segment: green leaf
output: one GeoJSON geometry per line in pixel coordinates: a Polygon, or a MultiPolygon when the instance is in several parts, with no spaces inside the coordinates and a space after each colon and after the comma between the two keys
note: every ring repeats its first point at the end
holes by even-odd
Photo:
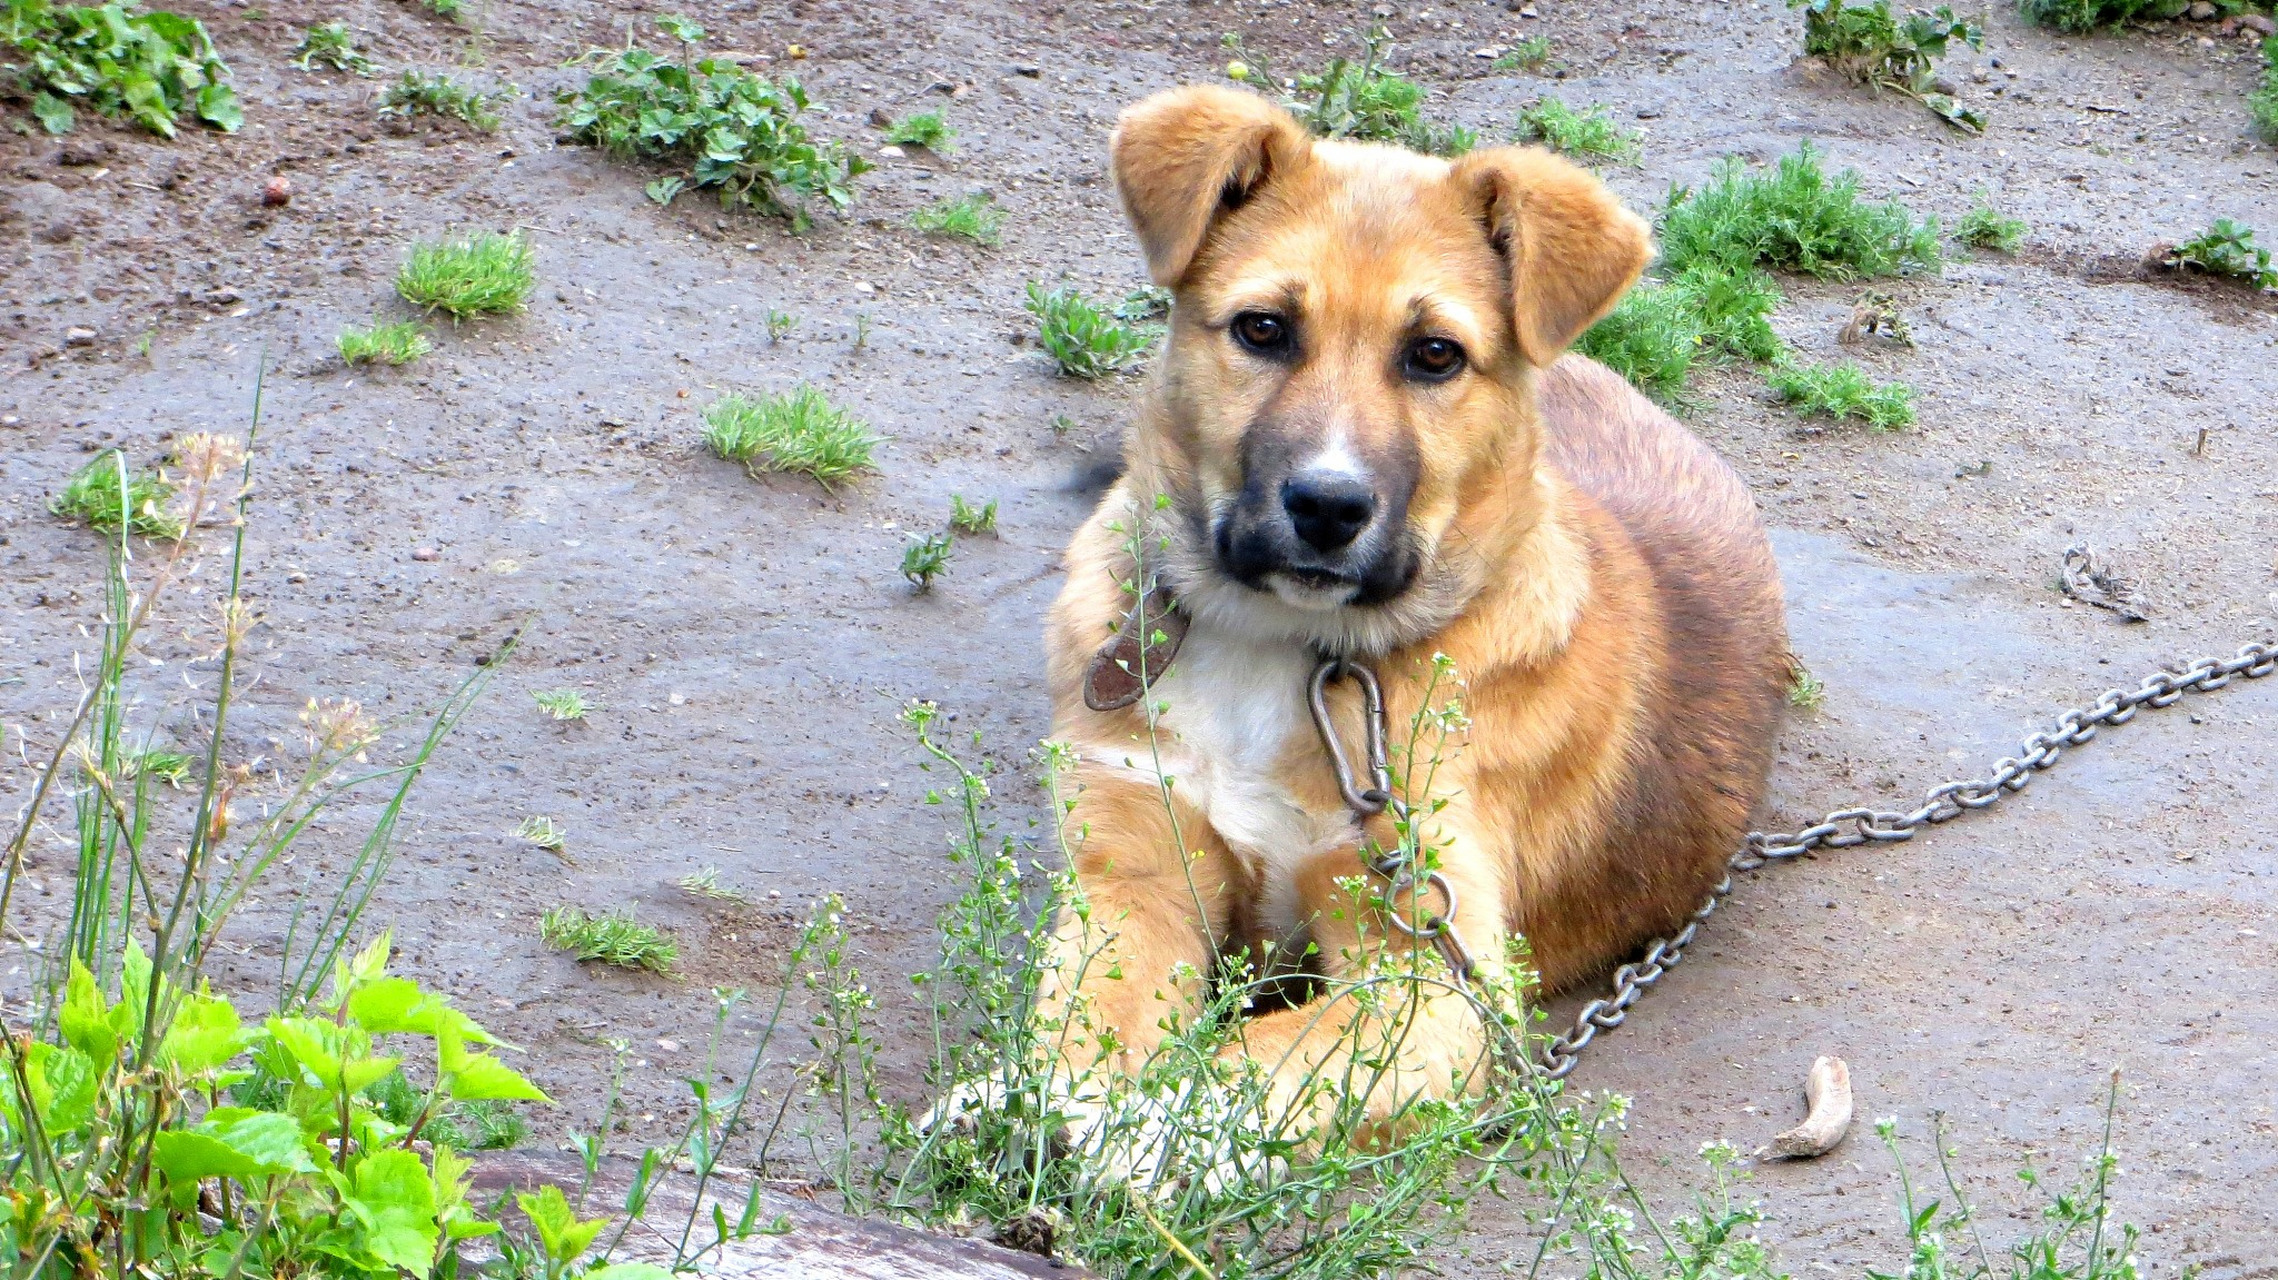
{"type": "Polygon", "coordinates": [[[537,1193],[517,1193],[516,1201],[539,1234],[541,1245],[549,1259],[558,1264],[569,1264],[584,1254],[607,1222],[607,1218],[579,1220],[560,1189],[550,1184],[540,1188],[537,1193]]]}
{"type": "Polygon", "coordinates": [[[245,1050],[256,1036],[242,1027],[237,1012],[226,999],[203,993],[184,1000],[160,1048],[159,1062],[195,1076],[219,1068],[245,1050]]]}
{"type": "Polygon", "coordinates": [[[434,1029],[434,1016],[421,1009],[427,998],[414,981],[397,977],[382,977],[353,987],[348,1000],[348,1015],[367,1031],[377,1034],[410,1032],[432,1034],[434,1029]]]}
{"type": "Polygon", "coordinates": [[[92,973],[76,957],[72,962],[63,1004],[58,1013],[59,1028],[66,1043],[97,1061],[113,1062],[117,1057],[118,1037],[109,1022],[110,1009],[92,973]]]}
{"type": "Polygon", "coordinates": [[[552,1102],[551,1098],[524,1077],[488,1053],[467,1053],[457,1028],[445,1025],[437,1030],[438,1061],[445,1092],[457,1101],[498,1100],[526,1100],[552,1102]]]}
{"type": "Polygon", "coordinates": [[[219,1107],[194,1129],[163,1131],[154,1140],[153,1159],[159,1170],[176,1183],[188,1183],[210,1177],[246,1177],[313,1171],[302,1129],[289,1115],[219,1107]]]}
{"type": "Polygon", "coordinates": [[[68,100],[43,90],[34,96],[32,104],[33,114],[48,133],[58,135],[70,132],[75,125],[75,113],[68,100]]]}
{"type": "Polygon", "coordinates": [[[240,103],[231,86],[219,83],[208,83],[197,92],[196,111],[199,118],[228,134],[240,131],[245,121],[240,103]]]}
{"type": "Polygon", "coordinates": [[[344,1054],[339,1044],[343,1031],[335,1025],[311,1019],[271,1017],[265,1025],[272,1040],[301,1072],[299,1083],[334,1094],[357,1094],[393,1071],[398,1064],[397,1058],[366,1056],[350,1052],[344,1054]]]}
{"type": "Polygon", "coordinates": [[[353,1191],[343,1199],[363,1227],[364,1245],[374,1259],[422,1276],[430,1272],[441,1233],[435,1219],[436,1209],[432,1179],[416,1154],[402,1150],[385,1150],[366,1156],[353,1171],[353,1191]]]}
{"type": "Polygon", "coordinates": [[[26,1065],[32,1100],[43,1125],[54,1134],[71,1133],[91,1123],[97,1091],[102,1072],[95,1059],[74,1048],[35,1043],[26,1050],[26,1065]]]}

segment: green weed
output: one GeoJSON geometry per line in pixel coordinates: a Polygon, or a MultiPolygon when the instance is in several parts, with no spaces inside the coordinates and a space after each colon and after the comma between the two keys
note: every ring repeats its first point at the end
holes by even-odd
{"type": "Polygon", "coordinates": [[[1875,384],[1856,363],[1808,365],[1784,359],[1777,361],[1767,373],[1767,383],[1788,404],[1801,413],[1862,420],[1876,431],[1901,429],[1915,422],[1911,388],[1902,383],[1875,384]]]}
{"type": "Polygon", "coordinates": [[[840,211],[852,204],[854,179],[874,166],[838,143],[811,139],[799,117],[812,106],[801,84],[787,76],[778,82],[748,73],[731,61],[694,57],[705,30],[684,18],[660,18],[659,28],[682,44],[678,62],[637,47],[591,51],[584,60],[592,71],[584,88],[562,95],[563,123],[571,138],[620,159],[658,162],[679,166],[690,185],[714,191],[724,206],[787,218],[800,230],[810,224],[803,201],[818,198],[840,211]]]}
{"type": "Polygon", "coordinates": [[[1537,141],[1557,152],[1588,161],[1635,163],[1639,157],[1642,132],[1624,128],[1611,118],[1610,109],[1600,103],[1578,114],[1555,97],[1547,96],[1520,112],[1514,137],[1521,141],[1537,141]]]}
{"type": "Polygon", "coordinates": [[[2265,64],[2261,85],[2249,96],[2250,113],[2257,131],[2264,141],[2278,146],[2278,35],[2272,35],[2264,40],[2261,51],[2265,64]]]}
{"type": "Polygon", "coordinates": [[[2175,18],[2189,7],[2189,0],[2019,0],[2019,11],[2028,21],[2074,33],[2082,33],[2101,27],[2145,18],[2175,18]]]}
{"type": "Polygon", "coordinates": [[[2217,219],[2206,231],[2176,247],[2174,257],[2180,265],[2203,273],[2246,282],[2258,288],[2278,288],[2278,270],[2272,269],[2272,251],[2255,245],[2253,229],[2228,219],[2217,219]]]}
{"type": "Polygon", "coordinates": [[[225,133],[242,128],[243,110],[228,80],[230,73],[201,22],[167,10],[139,11],[135,4],[119,0],[97,5],[54,5],[45,0],[10,0],[0,25],[0,49],[22,57],[21,65],[0,64],[0,75],[12,83],[10,96],[29,96],[32,114],[49,134],[63,134],[73,129],[81,106],[106,117],[126,116],[151,132],[172,139],[184,114],[225,133]]]}
{"type": "Polygon", "coordinates": [[[502,121],[497,108],[516,94],[511,86],[487,94],[479,92],[447,75],[423,73],[409,68],[379,96],[379,115],[406,119],[419,114],[458,120],[486,133],[496,130],[502,121]]]}
{"type": "Polygon", "coordinates": [[[770,343],[779,343],[791,333],[798,323],[797,318],[789,313],[778,309],[771,309],[765,314],[764,321],[770,343]]]}
{"type": "Polygon", "coordinates": [[[1995,206],[1984,191],[1980,190],[1971,208],[1956,224],[1955,238],[1964,245],[2010,255],[2017,251],[2029,227],[2022,219],[2009,216],[1995,206]]]}
{"type": "Polygon", "coordinates": [[[1174,301],[1174,295],[1170,289],[1150,284],[1141,286],[1129,292],[1112,310],[1117,319],[1132,323],[1151,321],[1168,315],[1174,301]]]}
{"type": "Polygon", "coordinates": [[[1665,283],[1643,282],[1575,344],[1580,353],[1602,362],[1659,401],[1680,405],[1691,368],[1701,358],[1740,358],[1759,363],[1774,359],[1783,348],[1768,319],[1782,299],[1778,287],[1766,273],[1752,268],[1733,270],[1711,262],[1700,262],[1665,283]]]}
{"type": "Polygon", "coordinates": [[[137,536],[180,541],[188,525],[173,509],[177,489],[161,471],[137,471],[127,466],[123,449],[109,448],[98,453],[67,480],[62,490],[51,498],[48,509],[54,514],[79,521],[97,530],[119,530],[123,524],[137,536]]]}
{"type": "Polygon", "coordinates": [[[953,539],[949,533],[914,536],[905,547],[900,564],[900,569],[904,577],[921,592],[930,589],[933,578],[947,570],[953,547],[953,539]]]}
{"type": "Polygon", "coordinates": [[[1902,1272],[1867,1271],[1868,1280],[2135,1280],[2143,1273],[2135,1252],[2142,1236],[2134,1225],[2116,1221],[2110,1196],[2121,1166],[2112,1141],[2118,1094],[2119,1074],[2115,1071],[2107,1097],[2100,1149],[2086,1160],[2078,1180],[2068,1189],[2053,1192],[2030,1167],[2018,1171],[2018,1180],[2049,1198],[2040,1215],[2041,1226],[2008,1244],[2004,1267],[1997,1272],[1978,1217],[1952,1167],[1943,1117],[1933,1112],[1930,1141],[1947,1198],[1925,1200],[1917,1191],[1898,1137],[1896,1118],[1879,1119],[1873,1127],[1897,1166],[1902,1227],[1910,1253],[1902,1272]]]}
{"type": "Polygon", "coordinates": [[[1802,661],[1790,655],[1790,680],[1786,695],[1789,705],[1802,710],[1816,710],[1824,704],[1826,685],[1808,669],[1802,661]]]}
{"type": "Polygon", "coordinates": [[[890,126],[884,134],[884,141],[890,144],[919,146],[940,154],[947,154],[952,150],[955,132],[946,121],[944,113],[939,111],[929,111],[908,116],[890,126]]]}
{"type": "Polygon", "coordinates": [[[1143,359],[1162,333],[1162,326],[1121,322],[1108,310],[1091,303],[1070,286],[1046,290],[1035,281],[1028,283],[1026,309],[1039,320],[1039,341],[1065,375],[1095,379],[1131,366],[1143,359]]]}
{"type": "Polygon", "coordinates": [[[638,923],[629,911],[594,916],[577,907],[565,906],[547,910],[541,920],[541,940],[552,949],[567,951],[578,961],[597,961],[618,967],[665,973],[678,960],[677,943],[656,928],[638,923]]]}
{"type": "Polygon", "coordinates": [[[1719,163],[1708,185],[1697,191],[1672,188],[1660,233],[1664,266],[1676,273],[1705,260],[1734,270],[1760,266],[1840,279],[1889,276],[1913,269],[1935,272],[1941,264],[1935,220],[1917,220],[1900,202],[1867,203],[1859,195],[1860,174],[1849,168],[1829,178],[1808,140],[1794,155],[1782,157],[1770,170],[1751,170],[1737,157],[1719,163]]]}
{"type": "Polygon", "coordinates": [[[465,14],[465,0],[418,0],[419,4],[429,12],[439,17],[455,20],[463,18],[465,14]]]}
{"type": "Polygon", "coordinates": [[[1940,5],[1935,11],[1911,13],[1902,20],[1892,14],[1889,0],[1788,0],[1789,7],[1804,9],[1804,50],[1807,55],[1818,57],[1857,82],[1913,96],[1946,122],[1969,132],[1983,132],[1986,118],[1935,87],[1934,67],[1956,41],[1978,50],[1983,48],[1983,28],[1956,16],[1950,6],[1940,5]]]}
{"type": "Polygon", "coordinates": [[[528,1121],[509,1103],[479,1100],[447,1103],[439,1107],[430,1090],[419,1087],[399,1067],[362,1091],[358,1100],[368,1104],[380,1118],[408,1132],[416,1125],[422,1140],[459,1151],[512,1149],[528,1137],[528,1121]]]}
{"type": "Polygon", "coordinates": [[[1490,71],[1505,74],[1521,70],[1538,71],[1546,66],[1551,58],[1552,46],[1548,37],[1538,35],[1519,40],[1491,61],[1490,71]]]}
{"type": "Polygon", "coordinates": [[[973,194],[956,197],[947,197],[911,214],[912,228],[925,233],[966,239],[978,244],[993,247],[1000,242],[1004,214],[989,195],[973,194]]]}
{"type": "Polygon", "coordinates": [[[381,734],[353,702],[312,700],[302,715],[302,743],[242,758],[235,711],[252,611],[242,593],[252,472],[244,442],[200,433],[176,442],[185,537],[167,551],[130,556],[123,532],[111,548],[98,639],[75,715],[57,721],[0,859],[0,928],[20,939],[28,923],[48,964],[0,1014],[0,1136],[11,1201],[45,1206],[0,1226],[12,1273],[28,1277],[92,1274],[214,1280],[225,1276],[459,1274],[458,1244],[499,1228],[468,1200],[465,1160],[423,1131],[436,1116],[470,1103],[546,1097],[488,1048],[498,1042],[443,994],[388,972],[388,936],[352,951],[348,941],[391,858],[392,832],[417,777],[506,655],[503,651],[455,693],[396,762],[376,763],[381,734]],[[254,1003],[268,1015],[247,1019],[206,973],[240,903],[270,893],[270,872],[295,860],[297,838],[320,816],[362,811],[373,786],[385,800],[355,853],[297,891],[304,899],[277,946],[279,987],[254,1003]],[[205,765],[177,808],[158,790],[156,761],[128,750],[130,714],[167,696],[140,673],[138,638],[167,618],[168,594],[218,584],[190,613],[219,619],[218,644],[194,683],[200,705],[180,718],[202,737],[188,752],[205,765]],[[51,800],[73,811],[68,919],[9,919],[33,831],[54,831],[51,800]],[[432,1083],[402,1123],[383,1116],[367,1094],[412,1049],[436,1065],[432,1083]],[[200,526],[227,528],[224,548],[200,547],[200,526]],[[189,565],[211,552],[222,570],[199,577],[189,565]]]}
{"type": "Polygon", "coordinates": [[[194,757],[186,753],[159,749],[147,749],[125,758],[124,776],[129,779],[148,778],[177,789],[188,776],[196,761],[194,757]]]}
{"type": "Polygon", "coordinates": [[[580,721],[586,718],[589,708],[587,701],[579,691],[567,687],[536,692],[533,696],[537,706],[555,721],[580,721]]]}
{"type": "Polygon", "coordinates": [[[355,46],[353,33],[345,22],[330,22],[310,26],[294,50],[294,65],[304,70],[314,70],[321,65],[363,77],[372,74],[375,65],[355,46]]]}
{"type": "Polygon", "coordinates": [[[734,392],[723,396],[705,410],[705,442],[720,458],[739,463],[755,476],[761,471],[796,472],[810,475],[827,489],[863,471],[873,469],[872,452],[879,440],[860,419],[830,401],[819,389],[803,384],[792,391],[751,398],[734,392]]]}
{"type": "Polygon", "coordinates": [[[742,903],[749,901],[747,895],[735,889],[723,886],[720,882],[720,872],[717,866],[707,865],[680,878],[677,883],[682,890],[694,895],[718,901],[742,903]]]}
{"type": "Polygon", "coordinates": [[[1459,125],[1441,126],[1425,120],[1420,109],[1428,94],[1424,87],[1385,67],[1385,59],[1391,45],[1387,31],[1379,25],[1365,37],[1363,55],[1357,63],[1341,56],[1319,73],[1300,75],[1287,82],[1273,75],[1260,58],[1247,50],[1238,34],[1228,33],[1221,43],[1237,57],[1227,70],[1233,78],[1282,91],[1284,102],[1316,137],[1392,142],[1420,152],[1451,157],[1467,153],[1477,145],[1477,134],[1459,125]]]}
{"type": "Polygon", "coordinates": [[[376,362],[397,366],[408,364],[432,351],[432,342],[419,321],[407,320],[375,325],[367,329],[346,328],[337,336],[337,346],[343,361],[353,366],[376,362]]]}
{"type": "Polygon", "coordinates": [[[522,310],[535,282],[532,248],[519,232],[501,235],[487,232],[456,241],[414,243],[396,279],[398,292],[407,302],[431,312],[442,311],[457,320],[480,315],[512,313],[522,310]]]}
{"type": "Polygon", "coordinates": [[[652,201],[661,206],[669,207],[672,202],[686,187],[686,183],[682,178],[670,176],[653,180],[644,186],[644,192],[652,201]]]}
{"type": "Polygon", "coordinates": [[[531,815],[524,818],[510,835],[549,852],[561,853],[566,845],[566,835],[549,815],[531,815]]]}
{"type": "Polygon", "coordinates": [[[962,495],[953,494],[950,524],[953,531],[970,536],[996,533],[998,504],[997,499],[990,499],[978,506],[970,505],[962,495]]]}

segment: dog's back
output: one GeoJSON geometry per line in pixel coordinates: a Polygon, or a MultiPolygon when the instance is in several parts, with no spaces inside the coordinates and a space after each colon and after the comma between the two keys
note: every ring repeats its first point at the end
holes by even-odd
{"type": "MultiPolygon", "coordinates": [[[[1650,571],[1662,620],[1665,650],[1656,676],[1642,685],[1645,736],[1595,876],[1584,872],[1572,888],[1595,894],[1644,871],[1637,858],[1644,849],[1695,860],[1690,877],[1679,871],[1642,896],[1658,899],[1663,929],[1677,925],[1717,877],[1766,783],[1788,670],[1784,604],[1777,568],[1753,501],[1737,474],[1701,440],[1603,366],[1570,354],[1539,375],[1538,393],[1547,461],[1619,525],[1650,571]]],[[[1601,957],[1567,956],[1544,970],[1553,987],[1590,971],[1601,957]]]]}

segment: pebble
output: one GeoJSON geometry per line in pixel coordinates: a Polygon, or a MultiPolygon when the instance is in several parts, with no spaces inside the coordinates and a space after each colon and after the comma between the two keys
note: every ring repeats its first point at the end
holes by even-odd
{"type": "Polygon", "coordinates": [[[433,547],[420,547],[414,549],[411,554],[411,559],[420,562],[432,562],[439,559],[439,550],[433,547]]]}
{"type": "Polygon", "coordinates": [[[67,347],[85,347],[93,345],[97,341],[98,333],[96,329],[84,326],[74,326],[67,329],[65,341],[67,347]]]}
{"type": "Polygon", "coordinates": [[[261,202],[264,206],[275,207],[286,205],[292,198],[293,188],[289,177],[281,174],[270,178],[263,188],[261,202]]]}
{"type": "Polygon", "coordinates": [[[205,300],[212,305],[226,305],[240,301],[242,297],[241,292],[234,288],[224,286],[212,290],[205,295],[205,300]]]}
{"type": "Polygon", "coordinates": [[[2187,9],[2186,14],[2193,21],[2208,21],[2214,19],[2219,13],[2217,6],[2209,0],[2195,0],[2187,9]]]}

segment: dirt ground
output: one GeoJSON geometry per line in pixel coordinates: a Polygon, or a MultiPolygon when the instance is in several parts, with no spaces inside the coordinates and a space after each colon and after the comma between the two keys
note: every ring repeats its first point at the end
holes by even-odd
{"type": "MultiPolygon", "coordinates": [[[[2062,40],[1995,6],[1986,53],[1946,64],[1991,131],[1964,139],[1910,103],[1820,82],[1793,69],[1798,20],[1779,3],[991,4],[987,0],[688,4],[722,49],[810,53],[795,69],[831,111],[817,125],[880,160],[851,215],[801,236],[691,197],[658,209],[637,171],[554,141],[552,95],[579,80],[565,61],[671,8],[476,2],[481,38],[394,0],[194,4],[234,68],[249,123],[240,136],[0,135],[0,707],[10,811],[72,703],[100,604],[101,544],[46,514],[46,498],[92,450],[117,442],[147,461],[176,433],[244,428],[259,360],[270,362],[250,589],[263,615],[242,746],[277,751],[308,696],[358,696],[406,729],[521,620],[526,642],[421,784],[372,922],[392,925],[407,963],[529,1051],[528,1068],[564,1105],[535,1126],[546,1143],[595,1115],[615,1035],[631,1040],[632,1140],[660,1139],[682,1114],[720,986],[772,987],[796,918],[820,891],[845,894],[863,965],[883,993],[887,1084],[915,1098],[922,1041],[898,1003],[951,881],[899,703],[935,698],[1017,775],[1046,726],[1037,637],[1063,542],[1089,501],[1075,478],[1113,452],[1132,384],[1062,380],[1024,339],[1023,282],[1064,276],[1099,294],[1140,282],[1102,164],[1116,110],[1157,87],[1218,77],[1227,30],[1286,69],[1318,64],[1374,13],[1399,39],[1394,65],[1435,88],[1431,114],[1497,134],[1538,94],[1606,104],[1647,133],[1642,164],[1607,176],[1641,210],[1730,153],[1764,161],[1810,138],[1869,187],[1952,222],[1982,187],[2032,224],[2027,250],[1892,287],[1919,345],[1865,350],[1872,371],[1919,388],[1920,425],[1889,436],[1799,423],[1747,372],[1709,373],[1690,419],[1760,494],[1787,574],[1796,649],[1827,685],[1826,706],[1789,724],[1765,826],[1789,829],[1838,804],[1901,799],[2006,752],[2024,731],[2156,665],[2267,636],[2276,615],[2278,305],[2135,279],[2137,255],[2228,215],[2278,236],[2278,153],[2245,135],[2252,48],[2191,24],[2062,40]],[[520,225],[535,238],[541,285],[526,316],[440,330],[437,353],[403,372],[344,370],[330,346],[342,325],[400,311],[389,281],[412,238],[520,225]],[[753,479],[699,449],[697,411],[718,392],[817,383],[888,435],[878,475],[827,493],[801,478],[753,479]],[[346,19],[384,68],[454,66],[522,88],[500,133],[381,127],[370,82],[289,67],[301,28],[346,19]],[[538,914],[557,903],[636,906],[685,943],[675,980],[582,969],[539,945],[538,914]],[[952,493],[1001,501],[1001,535],[961,541],[947,577],[915,596],[895,569],[905,534],[940,527],[952,493]],[[2052,590],[2062,549],[2091,539],[2140,582],[2153,619],[2131,626],[2052,590]],[[1009,211],[1002,249],[928,240],[902,227],[911,209],[973,188],[1009,211]],[[941,106],[961,133],[953,155],[884,156],[867,116],[941,106]],[[1556,68],[1494,75],[1477,50],[1548,36],[1556,68]],[[543,719],[531,692],[575,686],[598,708],[583,725],[543,719]],[[556,817],[569,839],[559,858],[506,834],[529,813],[556,817]],[[675,884],[706,865],[755,905],[708,905],[675,884]],[[780,307],[801,323],[772,345],[760,317],[780,307]],[[273,173],[295,184],[286,208],[258,204],[273,173]]],[[[2147,1275],[2278,1276],[2278,1131],[2269,1045],[2278,1042],[2278,892],[2267,762],[2278,747],[2278,682],[2241,686],[2111,732],[2004,807],[1901,845],[1842,852],[1750,878],[1683,967],[1573,1077],[1576,1087],[1632,1095],[1628,1164],[1664,1209],[1680,1208],[1704,1140],[1755,1147],[1794,1119],[1810,1059],[1839,1052],[1859,1081],[1861,1126],[1830,1159],[1754,1171],[1784,1263],[1800,1277],[1904,1264],[1891,1168],[1864,1121],[1891,1114],[1917,1139],[1938,1112],[1995,1240],[2025,1225],[2020,1165],[2068,1176],[2094,1145],[2108,1073],[2121,1070],[2119,1213],[2144,1227],[2147,1275]]],[[[302,868],[344,857],[359,827],[340,816],[240,923],[229,979],[253,994],[274,989],[275,945],[302,868]]],[[[1775,324],[1805,356],[1832,358],[1855,288],[1793,281],[1775,324]]],[[[188,608],[151,641],[139,723],[184,727],[188,608]]],[[[1514,1216],[1486,1205],[1439,1265],[1464,1275],[1532,1257],[1514,1216]]],[[[66,830],[34,850],[35,911],[68,898],[66,830]]],[[[1007,778],[1008,821],[1038,812],[1034,788],[1007,778]]]]}

